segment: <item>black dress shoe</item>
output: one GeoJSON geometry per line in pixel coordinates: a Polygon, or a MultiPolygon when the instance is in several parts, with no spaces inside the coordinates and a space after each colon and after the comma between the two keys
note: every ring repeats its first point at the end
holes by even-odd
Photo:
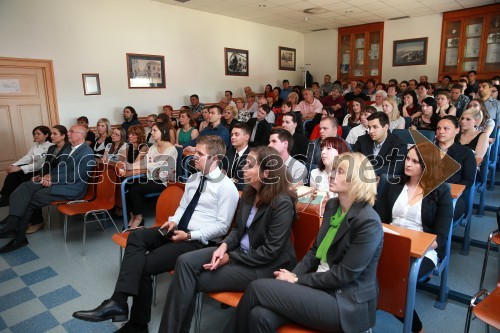
{"type": "Polygon", "coordinates": [[[0,239],[9,238],[14,238],[17,234],[15,230],[8,230],[10,231],[0,232],[0,239]]]}
{"type": "Polygon", "coordinates": [[[17,239],[15,238],[8,243],[0,249],[0,253],[5,253],[10,252],[25,246],[29,244],[29,243],[26,237],[25,237],[21,239],[17,239]]]}
{"type": "Polygon", "coordinates": [[[121,304],[111,299],[106,300],[99,306],[96,309],[87,311],[78,311],[73,313],[73,317],[81,320],[93,322],[98,322],[107,320],[112,319],[113,322],[122,322],[128,320],[128,304],[121,304]]]}
{"type": "Polygon", "coordinates": [[[131,322],[126,322],[128,323],[123,324],[120,329],[114,332],[116,333],[149,333],[148,326],[146,325],[137,325],[131,322]]]}

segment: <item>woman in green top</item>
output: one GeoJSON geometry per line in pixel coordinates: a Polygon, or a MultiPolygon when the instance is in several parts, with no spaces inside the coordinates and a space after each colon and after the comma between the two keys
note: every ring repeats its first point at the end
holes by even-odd
{"type": "Polygon", "coordinates": [[[284,269],[274,272],[275,279],[258,279],[249,284],[236,310],[224,332],[274,332],[280,327],[292,321],[322,332],[365,332],[375,325],[376,308],[378,292],[377,283],[377,265],[382,249],[383,231],[379,216],[372,207],[375,201],[376,191],[376,176],[370,163],[365,163],[366,157],[358,153],[344,153],[335,161],[330,180],[330,191],[338,193],[338,197],[327,202],[322,225],[312,248],[291,272],[284,269]]]}
{"type": "Polygon", "coordinates": [[[182,145],[189,142],[194,139],[196,139],[199,135],[199,131],[194,127],[195,123],[195,119],[193,113],[189,110],[180,110],[179,120],[180,126],[177,132],[177,139],[176,146],[182,147],[182,145]]]}

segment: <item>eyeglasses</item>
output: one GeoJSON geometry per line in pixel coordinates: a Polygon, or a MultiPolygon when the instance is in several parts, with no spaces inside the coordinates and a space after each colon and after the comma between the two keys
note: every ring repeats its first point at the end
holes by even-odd
{"type": "Polygon", "coordinates": [[[151,120],[147,120],[148,123],[155,123],[155,121],[151,120]]]}

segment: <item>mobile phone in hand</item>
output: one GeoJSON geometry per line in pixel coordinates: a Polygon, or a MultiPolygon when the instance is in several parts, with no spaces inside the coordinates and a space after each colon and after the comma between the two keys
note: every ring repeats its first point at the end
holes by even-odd
{"type": "Polygon", "coordinates": [[[174,234],[175,228],[173,228],[167,231],[168,230],[160,228],[158,229],[161,235],[167,238],[171,238],[174,234]]]}

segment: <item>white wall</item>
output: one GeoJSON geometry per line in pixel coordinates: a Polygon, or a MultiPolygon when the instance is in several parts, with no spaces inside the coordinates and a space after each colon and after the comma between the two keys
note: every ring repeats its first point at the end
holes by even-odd
{"type": "Polygon", "coordinates": [[[334,81],[337,77],[338,40],[338,30],[336,29],[329,30],[310,33],[305,34],[305,51],[304,55],[306,64],[311,64],[305,67],[313,75],[314,80],[322,84],[324,75],[329,74],[334,81]]]}
{"type": "MultiPolygon", "coordinates": [[[[398,80],[418,79],[419,75],[427,75],[430,82],[438,82],[438,77],[441,35],[442,25],[442,14],[436,14],[392,21],[384,21],[384,28],[383,54],[382,73],[382,81],[387,83],[389,79],[394,78],[398,80]],[[393,42],[397,40],[415,38],[428,37],[427,65],[392,67],[393,42]]],[[[305,63],[311,63],[310,70],[313,75],[315,80],[322,83],[324,74],[333,74],[332,78],[337,79],[338,39],[338,29],[309,33],[305,34],[305,63]]]]}
{"type": "Polygon", "coordinates": [[[108,117],[113,124],[122,122],[121,111],[125,105],[133,105],[141,116],[159,112],[163,104],[170,104],[176,108],[189,103],[189,94],[198,93],[202,102],[215,102],[221,98],[225,89],[232,89],[235,96],[243,96],[243,86],[250,85],[256,92],[262,92],[266,83],[275,85],[286,77],[293,84],[303,84],[302,74],[299,69],[304,63],[304,34],[296,32],[169,5],[148,0],[88,0],[84,1],[64,0],[0,0],[0,56],[53,60],[60,118],[62,124],[71,125],[79,115],[87,115],[92,125],[101,117],[108,117]],[[164,55],[166,66],[166,89],[128,89],[127,78],[126,53],[138,53],[164,55]],[[237,48],[249,50],[249,77],[224,76],[224,47],[237,48]],[[278,46],[297,48],[297,71],[278,71],[278,46]],[[84,96],[81,73],[100,73],[102,96],[84,96]]]}
{"type": "Polygon", "coordinates": [[[387,83],[389,79],[394,78],[399,81],[404,80],[415,79],[418,81],[420,75],[427,75],[430,82],[438,82],[440,48],[442,25],[442,14],[430,15],[392,21],[385,21],[384,26],[383,58],[382,71],[382,81],[387,83]],[[393,42],[396,40],[416,38],[428,37],[427,54],[427,65],[402,66],[392,67],[393,47],[393,42]]]}

